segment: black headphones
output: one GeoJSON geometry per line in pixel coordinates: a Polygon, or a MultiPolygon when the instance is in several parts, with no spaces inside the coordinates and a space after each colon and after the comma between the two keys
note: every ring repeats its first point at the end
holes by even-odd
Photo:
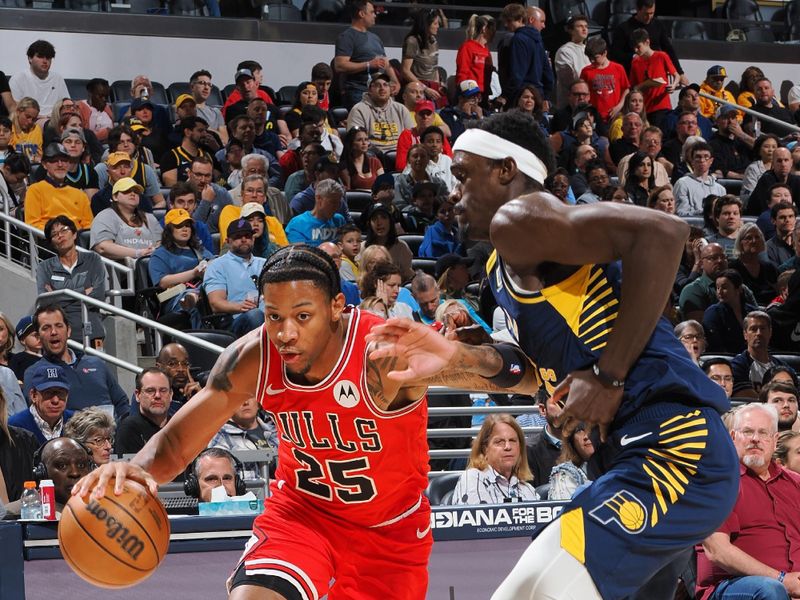
{"type": "MultiPolygon", "coordinates": [[[[36,450],[33,456],[33,465],[32,475],[38,486],[38,484],[43,480],[50,478],[47,468],[42,459],[44,449],[52,442],[58,439],[64,439],[62,438],[54,438],[47,441],[36,450]]],[[[72,440],[85,450],[88,456],[89,468],[90,471],[95,469],[97,465],[93,462],[93,456],[91,450],[83,443],[73,438],[66,438],[72,440]]]]}
{"type": "Polygon", "coordinates": [[[203,457],[211,455],[213,456],[222,453],[233,462],[235,469],[235,492],[237,496],[245,495],[246,489],[246,484],[244,480],[244,468],[242,462],[230,452],[225,449],[217,447],[204,449],[187,468],[184,474],[184,492],[187,496],[199,499],[200,495],[200,487],[197,475],[196,468],[198,461],[203,457]]]}

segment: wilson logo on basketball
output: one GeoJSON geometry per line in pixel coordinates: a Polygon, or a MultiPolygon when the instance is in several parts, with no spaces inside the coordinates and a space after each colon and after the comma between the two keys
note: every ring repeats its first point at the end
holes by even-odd
{"type": "Polygon", "coordinates": [[[103,508],[95,500],[86,505],[86,510],[98,520],[105,523],[107,537],[115,540],[122,550],[130,556],[133,560],[138,560],[139,556],[144,548],[144,543],[136,536],[131,534],[128,528],[111,516],[109,516],[107,511],[103,508]]]}
{"type": "Polygon", "coordinates": [[[356,406],[360,399],[360,395],[357,386],[348,380],[340,380],[334,387],[333,392],[336,402],[344,408],[352,408],[356,406]]]}

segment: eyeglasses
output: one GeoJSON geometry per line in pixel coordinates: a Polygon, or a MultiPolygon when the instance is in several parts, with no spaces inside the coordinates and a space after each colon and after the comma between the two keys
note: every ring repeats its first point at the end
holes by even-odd
{"type": "Polygon", "coordinates": [[[85,440],[87,444],[94,446],[101,446],[107,443],[108,444],[113,446],[115,439],[113,435],[109,435],[105,436],[97,436],[90,439],[85,440]]]}
{"type": "Polygon", "coordinates": [[[765,429],[760,429],[756,430],[749,428],[745,428],[737,430],[743,437],[753,439],[768,439],[774,435],[774,432],[769,431],[765,429]]]}
{"type": "Polygon", "coordinates": [[[71,229],[65,227],[57,230],[51,230],[51,235],[50,233],[51,238],[61,237],[59,236],[64,235],[65,235],[69,232],[71,232],[71,229]]]}
{"type": "Polygon", "coordinates": [[[166,387],[157,388],[151,387],[146,388],[142,388],[139,392],[148,396],[154,396],[157,392],[163,396],[169,394],[171,391],[171,389],[166,387]]]}
{"type": "Polygon", "coordinates": [[[682,341],[696,341],[701,340],[706,338],[703,334],[683,334],[685,335],[681,335],[679,339],[682,341]]]}
{"type": "Polygon", "coordinates": [[[190,368],[190,362],[187,360],[181,361],[174,359],[164,363],[166,367],[173,368],[182,367],[186,368],[190,368]]]}
{"type": "Polygon", "coordinates": [[[702,155],[695,155],[693,156],[693,160],[706,162],[712,160],[713,156],[704,154],[702,155]]]}

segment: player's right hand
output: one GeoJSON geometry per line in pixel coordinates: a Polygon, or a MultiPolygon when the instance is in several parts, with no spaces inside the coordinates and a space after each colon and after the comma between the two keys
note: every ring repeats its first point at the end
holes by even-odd
{"type": "Polygon", "coordinates": [[[102,465],[89,473],[76,483],[71,492],[73,496],[78,495],[86,502],[91,498],[98,499],[104,496],[106,487],[111,479],[115,479],[114,493],[118,495],[122,493],[124,481],[129,479],[145,485],[154,496],[157,494],[158,485],[155,479],[146,471],[137,465],[128,462],[118,461],[102,465]]]}

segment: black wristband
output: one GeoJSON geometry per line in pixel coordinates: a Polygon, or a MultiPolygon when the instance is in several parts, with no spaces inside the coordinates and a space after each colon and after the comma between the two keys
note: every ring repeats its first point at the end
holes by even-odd
{"type": "Polygon", "coordinates": [[[519,384],[523,379],[525,375],[526,365],[529,362],[527,357],[519,347],[510,343],[499,343],[491,345],[500,355],[502,362],[500,371],[495,375],[491,377],[483,377],[488,381],[497,386],[503,388],[511,388],[519,384]]]}
{"type": "Polygon", "coordinates": [[[625,379],[619,380],[615,379],[608,374],[603,371],[599,369],[597,363],[594,363],[591,368],[593,373],[598,380],[606,387],[623,388],[625,384],[625,379]]]}

